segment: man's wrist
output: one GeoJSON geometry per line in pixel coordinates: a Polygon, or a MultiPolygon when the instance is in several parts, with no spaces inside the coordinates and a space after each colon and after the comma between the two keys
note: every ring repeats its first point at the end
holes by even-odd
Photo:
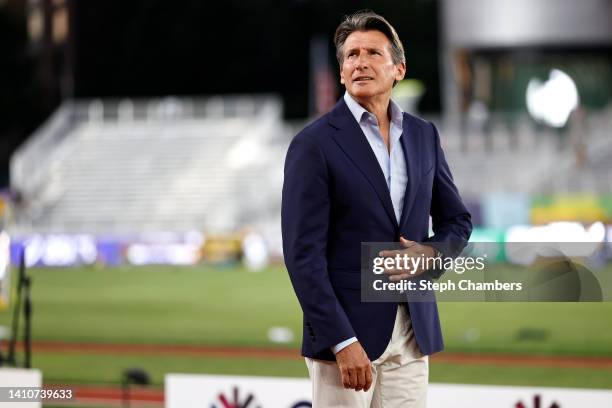
{"type": "Polygon", "coordinates": [[[343,349],[347,347],[351,344],[358,341],[356,337],[352,337],[340,343],[339,343],[331,348],[334,354],[336,354],[342,350],[343,349]]]}

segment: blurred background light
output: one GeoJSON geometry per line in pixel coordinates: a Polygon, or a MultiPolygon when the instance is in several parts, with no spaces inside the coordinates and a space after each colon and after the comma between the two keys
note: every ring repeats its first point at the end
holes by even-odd
{"type": "Polygon", "coordinates": [[[531,79],[528,84],[526,94],[526,99],[528,111],[534,119],[553,127],[560,128],[566,125],[570,115],[578,106],[579,102],[579,98],[577,88],[575,83],[569,75],[562,71],[557,69],[550,70],[549,78],[544,82],[536,78],[531,79]]]}

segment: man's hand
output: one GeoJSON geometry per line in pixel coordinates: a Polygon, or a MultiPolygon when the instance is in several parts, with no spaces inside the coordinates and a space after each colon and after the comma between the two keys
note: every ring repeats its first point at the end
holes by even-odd
{"type": "Polygon", "coordinates": [[[367,355],[359,342],[357,341],[344,348],[336,354],[336,359],[341,376],[341,380],[345,388],[349,388],[358,391],[363,390],[364,392],[370,389],[372,382],[372,365],[367,355]]]}
{"type": "MultiPolygon", "coordinates": [[[[395,268],[385,269],[384,273],[389,276],[389,281],[396,282],[405,279],[411,278],[419,275],[426,271],[425,262],[428,258],[433,258],[436,254],[436,250],[430,246],[425,245],[412,241],[407,240],[403,237],[400,237],[400,244],[405,248],[400,250],[388,250],[380,252],[378,256],[395,258],[398,255],[402,256],[406,255],[411,258],[422,258],[421,260],[417,260],[419,265],[416,268],[400,269],[395,268]]],[[[412,263],[409,265],[414,265],[417,263],[412,263]]]]}

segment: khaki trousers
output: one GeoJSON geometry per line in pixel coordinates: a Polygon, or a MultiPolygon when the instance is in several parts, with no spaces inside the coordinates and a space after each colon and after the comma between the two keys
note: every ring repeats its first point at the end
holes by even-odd
{"type": "Polygon", "coordinates": [[[383,354],[376,360],[372,362],[372,385],[368,392],[345,389],[342,384],[339,370],[335,362],[305,358],[312,384],[313,408],[393,408],[397,407],[406,408],[422,408],[426,407],[428,377],[428,357],[421,354],[416,344],[409,316],[404,305],[400,305],[398,309],[391,340],[383,354]]]}

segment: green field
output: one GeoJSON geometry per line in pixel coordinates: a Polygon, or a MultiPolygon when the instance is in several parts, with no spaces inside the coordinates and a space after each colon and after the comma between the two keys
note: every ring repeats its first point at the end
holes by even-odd
{"type": "MultiPolygon", "coordinates": [[[[30,271],[33,282],[34,315],[33,340],[109,343],[215,345],[219,346],[298,347],[301,327],[301,313],[285,270],[279,267],[256,273],[237,268],[181,267],[127,267],[112,269],[39,269],[30,271]],[[268,329],[274,326],[287,327],[295,333],[294,341],[280,346],[268,340],[268,329]]],[[[454,303],[439,304],[447,351],[516,353],[529,354],[612,356],[612,303],[454,303]]],[[[123,367],[144,367],[151,373],[155,384],[162,384],[166,372],[190,372],[255,375],[307,376],[304,362],[297,360],[246,358],[225,358],[178,355],[154,355],[141,353],[109,355],[105,354],[39,352],[34,355],[34,366],[43,369],[45,382],[90,383],[117,383],[123,367]]],[[[480,365],[432,364],[430,380],[441,382],[562,386],[612,388],[612,369],[566,369],[551,367],[509,367],[480,365]]],[[[0,312],[0,325],[9,326],[11,313],[0,312]]]]}

